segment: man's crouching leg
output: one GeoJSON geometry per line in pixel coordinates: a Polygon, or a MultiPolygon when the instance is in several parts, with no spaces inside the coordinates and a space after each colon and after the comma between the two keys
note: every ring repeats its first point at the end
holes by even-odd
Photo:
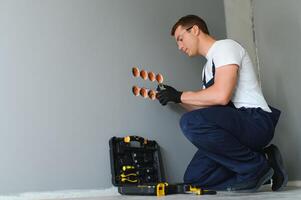
{"type": "Polygon", "coordinates": [[[252,151],[247,147],[243,145],[231,134],[213,122],[207,121],[205,119],[206,112],[210,112],[210,109],[191,111],[183,115],[180,122],[181,128],[184,134],[199,150],[189,165],[185,174],[185,181],[200,183],[200,186],[206,186],[211,189],[222,190],[240,191],[253,192],[257,190],[266,180],[270,179],[273,174],[273,170],[268,166],[267,161],[264,156],[259,153],[252,151]],[[216,177],[218,181],[213,182],[216,177]]]}

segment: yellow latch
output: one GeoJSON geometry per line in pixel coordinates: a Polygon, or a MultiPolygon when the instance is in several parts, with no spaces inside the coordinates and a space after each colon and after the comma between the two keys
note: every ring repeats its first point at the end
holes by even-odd
{"type": "Polygon", "coordinates": [[[165,187],[168,186],[168,183],[158,183],[156,189],[156,195],[159,196],[165,196],[166,195],[165,192],[165,187]]]}
{"type": "Polygon", "coordinates": [[[124,136],[124,141],[125,143],[129,143],[131,141],[130,136],[126,136],[125,138],[124,136]]]}

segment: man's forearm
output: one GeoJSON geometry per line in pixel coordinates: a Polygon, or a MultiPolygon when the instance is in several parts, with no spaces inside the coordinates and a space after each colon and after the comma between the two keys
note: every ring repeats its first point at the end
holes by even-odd
{"type": "Polygon", "coordinates": [[[205,107],[190,105],[182,103],[179,104],[187,111],[191,111],[203,108],[205,107]]]}
{"type": "Polygon", "coordinates": [[[200,107],[207,107],[215,105],[225,105],[228,103],[229,99],[229,98],[224,95],[223,91],[218,91],[218,88],[215,88],[213,85],[212,87],[198,91],[194,92],[190,91],[185,91],[181,96],[181,100],[183,104],[200,107]]]}
{"type": "Polygon", "coordinates": [[[216,72],[214,80],[214,84],[207,88],[196,92],[192,92],[188,91],[187,92],[183,92],[181,96],[181,102],[185,104],[193,105],[198,106],[205,107],[217,105],[227,105],[231,99],[236,87],[236,85],[238,74],[238,68],[239,66],[235,64],[229,64],[231,65],[220,66],[220,67],[216,69],[216,72]]]}

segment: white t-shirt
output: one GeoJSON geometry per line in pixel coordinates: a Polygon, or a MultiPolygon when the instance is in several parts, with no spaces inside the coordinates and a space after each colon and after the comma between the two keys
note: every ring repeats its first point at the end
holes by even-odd
{"type": "MultiPolygon", "coordinates": [[[[271,112],[271,111],[262,93],[253,65],[249,56],[245,49],[241,45],[235,41],[230,39],[226,39],[217,41],[213,44],[207,53],[206,57],[207,61],[203,69],[203,73],[202,77],[206,79],[205,82],[208,83],[213,77],[213,64],[215,67],[215,69],[222,66],[231,64],[235,64],[239,66],[239,72],[238,77],[237,84],[235,89],[231,100],[236,108],[244,107],[249,108],[261,107],[264,111],[271,112]]],[[[202,87],[205,88],[205,86],[202,87]]]]}

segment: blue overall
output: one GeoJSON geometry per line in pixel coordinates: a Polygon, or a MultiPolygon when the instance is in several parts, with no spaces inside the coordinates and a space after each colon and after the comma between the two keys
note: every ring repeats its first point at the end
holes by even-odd
{"type": "MultiPolygon", "coordinates": [[[[256,181],[263,172],[270,168],[265,157],[262,152],[263,148],[270,142],[274,135],[274,130],[280,115],[280,111],[270,106],[272,113],[267,112],[259,108],[236,108],[231,101],[227,106],[216,106],[200,109],[185,113],[181,118],[180,122],[180,126],[187,139],[198,149],[186,170],[184,177],[184,183],[198,185],[206,189],[225,190],[232,185],[243,183],[250,181],[256,181]]],[[[213,62],[213,77],[207,84],[205,75],[203,81],[206,88],[214,84],[215,67],[213,62]]]]}

